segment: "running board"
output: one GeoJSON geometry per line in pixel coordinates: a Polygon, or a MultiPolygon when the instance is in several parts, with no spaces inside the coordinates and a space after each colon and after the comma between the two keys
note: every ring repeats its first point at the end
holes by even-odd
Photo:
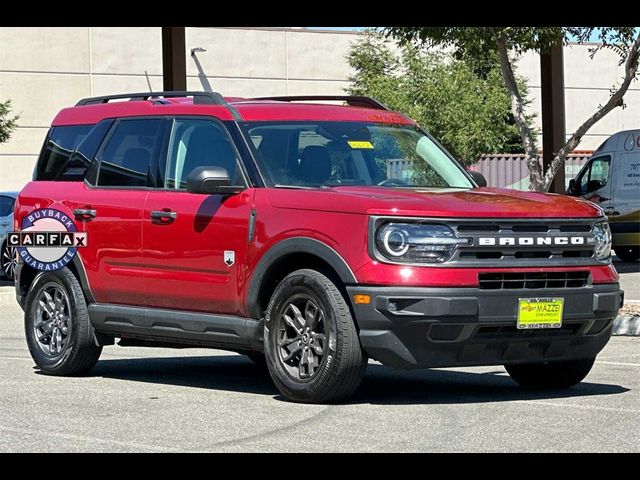
{"type": "Polygon", "coordinates": [[[151,340],[195,346],[211,347],[235,350],[262,350],[262,323],[254,319],[232,316],[139,307],[93,303],[88,306],[89,317],[96,332],[112,336],[145,340],[151,340]]]}

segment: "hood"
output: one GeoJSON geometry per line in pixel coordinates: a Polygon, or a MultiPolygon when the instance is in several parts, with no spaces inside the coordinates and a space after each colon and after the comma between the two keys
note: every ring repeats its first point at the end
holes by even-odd
{"type": "Polygon", "coordinates": [[[445,217],[550,218],[582,218],[603,216],[602,211],[591,202],[581,199],[562,195],[491,188],[479,188],[467,190],[453,189],[407,189],[371,186],[369,187],[341,187],[310,189],[269,189],[269,199],[273,207],[302,210],[329,211],[358,214],[438,217],[445,217]]]}

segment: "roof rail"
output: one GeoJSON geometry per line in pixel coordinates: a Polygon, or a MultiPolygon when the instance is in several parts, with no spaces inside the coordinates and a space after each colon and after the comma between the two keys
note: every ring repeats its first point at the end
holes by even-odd
{"type": "Polygon", "coordinates": [[[329,100],[334,101],[345,101],[349,106],[370,108],[382,110],[389,110],[386,106],[374,99],[366,96],[331,95],[301,95],[299,96],[284,96],[262,97],[254,98],[251,100],[268,100],[288,102],[305,101],[325,101],[329,100]]]}
{"type": "Polygon", "coordinates": [[[112,100],[123,99],[129,99],[129,101],[139,101],[162,97],[166,98],[185,97],[193,97],[193,104],[210,105],[221,105],[228,106],[222,95],[216,92],[192,91],[163,91],[161,92],[148,92],[121,94],[85,98],[77,102],[76,106],[83,106],[107,103],[112,100]]]}

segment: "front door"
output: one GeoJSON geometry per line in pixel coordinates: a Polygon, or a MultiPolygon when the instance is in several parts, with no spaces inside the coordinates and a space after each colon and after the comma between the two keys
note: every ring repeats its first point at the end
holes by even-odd
{"type": "Polygon", "coordinates": [[[579,195],[601,206],[606,211],[612,204],[612,194],[610,177],[611,155],[603,155],[592,159],[580,173],[576,180],[579,195]]]}
{"type": "Polygon", "coordinates": [[[163,188],[151,191],[147,198],[143,215],[143,243],[145,298],[146,305],[153,307],[236,315],[243,315],[242,291],[248,240],[248,226],[253,197],[252,188],[231,196],[194,194],[186,192],[186,178],[193,169],[200,166],[220,166],[228,171],[235,184],[247,184],[239,164],[239,156],[223,124],[213,119],[177,118],[172,124],[164,171],[163,188]]]}

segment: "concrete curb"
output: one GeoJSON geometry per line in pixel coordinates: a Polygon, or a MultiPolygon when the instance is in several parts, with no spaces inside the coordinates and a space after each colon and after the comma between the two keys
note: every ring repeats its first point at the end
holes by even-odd
{"type": "Polygon", "coordinates": [[[628,336],[640,336],[640,316],[626,315],[620,315],[614,320],[613,329],[613,335],[628,336]]]}

